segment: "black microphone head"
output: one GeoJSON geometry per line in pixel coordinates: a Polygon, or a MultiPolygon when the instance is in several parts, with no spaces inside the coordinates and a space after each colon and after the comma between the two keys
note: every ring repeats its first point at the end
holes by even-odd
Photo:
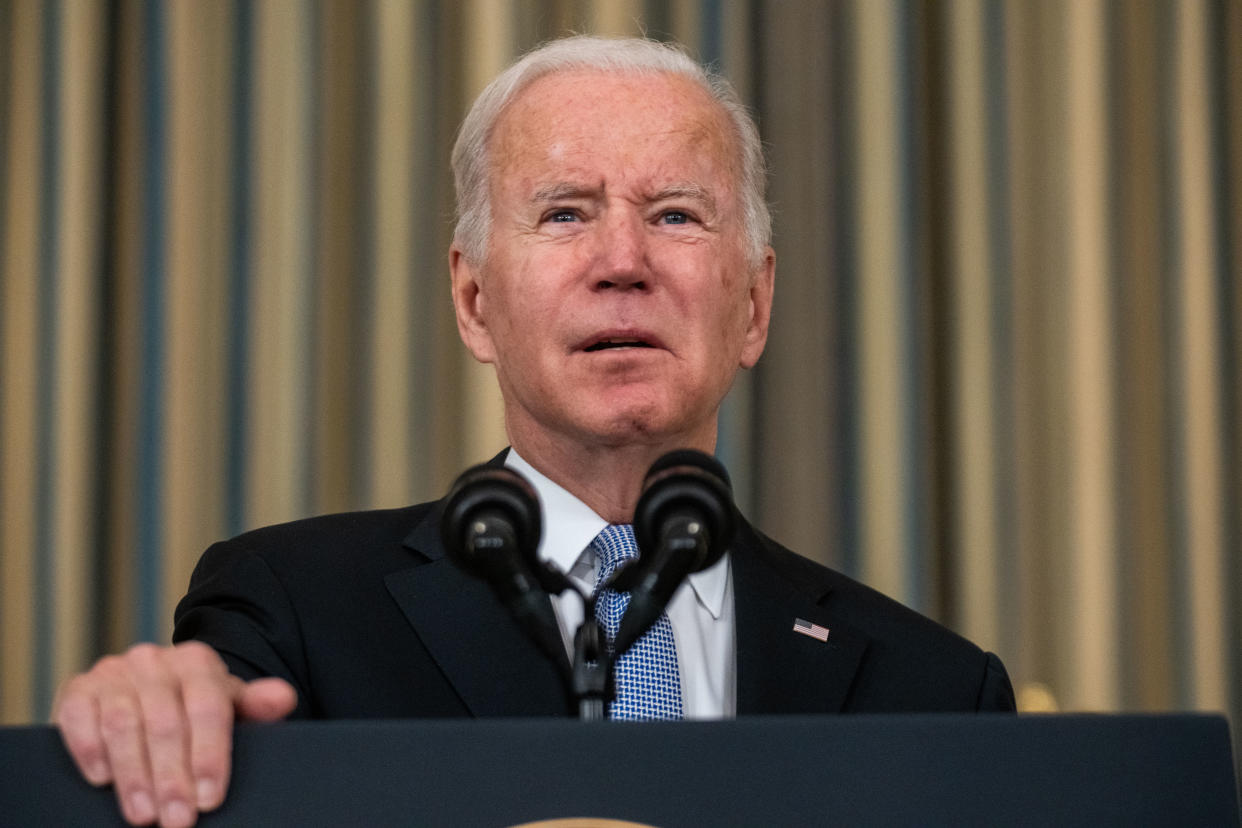
{"type": "Polygon", "coordinates": [[[725,467],[713,456],[694,449],[678,449],[664,454],[653,463],[644,477],[643,489],[648,488],[655,476],[675,467],[695,467],[715,477],[723,484],[731,500],[731,480],[725,467]]]}
{"type": "Polygon", "coordinates": [[[635,509],[634,524],[637,543],[644,554],[658,546],[660,533],[667,520],[676,515],[692,515],[704,524],[708,540],[706,551],[689,571],[694,572],[707,568],[720,559],[732,541],[735,530],[735,515],[729,478],[722,464],[712,456],[696,450],[682,449],[665,454],[652,465],[644,480],[643,489],[635,509]]]}
{"type": "Polygon", "coordinates": [[[538,497],[530,483],[518,473],[509,468],[479,465],[468,469],[458,477],[448,496],[440,527],[442,540],[452,560],[468,572],[487,579],[494,574],[497,562],[493,556],[476,549],[469,541],[473,525],[480,521],[495,525],[513,536],[522,559],[533,566],[537,560],[537,549],[541,534],[541,519],[538,497]]]}

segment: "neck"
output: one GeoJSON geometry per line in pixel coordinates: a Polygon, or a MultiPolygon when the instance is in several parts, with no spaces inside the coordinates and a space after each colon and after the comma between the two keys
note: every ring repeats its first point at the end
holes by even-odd
{"type": "Polygon", "coordinates": [[[631,523],[643,480],[650,466],[665,453],[678,449],[692,448],[711,453],[714,449],[716,435],[714,426],[709,436],[696,439],[684,436],[660,442],[617,446],[587,445],[560,440],[539,439],[533,435],[508,435],[513,448],[538,471],[571,493],[604,519],[613,524],[631,523]]]}

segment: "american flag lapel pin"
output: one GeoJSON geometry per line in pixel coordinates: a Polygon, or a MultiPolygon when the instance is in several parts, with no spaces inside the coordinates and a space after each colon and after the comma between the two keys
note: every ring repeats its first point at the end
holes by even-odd
{"type": "Polygon", "coordinates": [[[826,642],[829,636],[829,629],[820,625],[816,624],[800,618],[795,618],[793,626],[793,631],[816,639],[822,642],[826,642]]]}

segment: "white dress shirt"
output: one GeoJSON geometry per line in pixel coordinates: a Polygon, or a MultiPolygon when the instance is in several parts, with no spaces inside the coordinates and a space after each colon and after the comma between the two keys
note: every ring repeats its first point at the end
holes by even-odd
{"type": "MultiPolygon", "coordinates": [[[[733,718],[736,711],[736,675],[734,602],[728,554],[711,567],[691,575],[677,590],[666,609],[676,642],[685,716],[689,719],[733,718]]],[[[541,503],[543,532],[538,557],[554,564],[588,595],[594,588],[598,564],[590,543],[608,523],[565,489],[548,479],[510,448],[505,464],[525,477],[537,491],[541,503]]],[[[551,596],[563,639],[572,662],[572,642],[583,615],[582,601],[574,594],[551,596]]]]}

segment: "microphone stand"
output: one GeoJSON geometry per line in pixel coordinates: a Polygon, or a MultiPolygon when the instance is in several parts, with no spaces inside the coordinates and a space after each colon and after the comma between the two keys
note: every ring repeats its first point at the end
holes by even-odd
{"type": "MultiPolygon", "coordinates": [[[[604,632],[596,619],[595,606],[598,592],[588,596],[575,588],[583,603],[583,620],[575,634],[571,684],[573,693],[578,705],[579,719],[583,721],[602,721],[606,719],[608,707],[615,697],[615,663],[632,644],[627,644],[624,650],[610,654],[604,632]]],[[[645,625],[634,637],[634,642],[653,625],[654,620],[645,625]]],[[[604,587],[612,587],[616,580],[615,576],[604,587]]],[[[629,614],[628,606],[622,620],[629,614]]]]}
{"type": "MultiPolygon", "coordinates": [[[[640,627],[634,629],[629,640],[621,651],[610,653],[605,634],[596,619],[595,610],[597,594],[588,595],[555,566],[545,561],[534,568],[533,576],[546,595],[572,592],[581,599],[583,607],[583,620],[575,634],[573,655],[569,679],[570,690],[577,705],[579,719],[583,721],[602,721],[606,719],[608,706],[615,697],[615,678],[614,671],[616,660],[654,624],[658,614],[643,623],[641,611],[637,616],[640,627]]],[[[603,588],[619,588],[623,591],[630,591],[631,584],[639,568],[632,563],[620,568],[603,588]]],[[[630,607],[626,607],[621,626],[631,616],[630,607]]],[[[533,634],[525,627],[528,637],[533,634]]]]}
{"type": "Polygon", "coordinates": [[[572,691],[577,701],[579,718],[583,721],[602,721],[606,719],[608,706],[615,694],[613,659],[608,652],[604,634],[594,614],[595,595],[588,597],[579,593],[583,601],[583,621],[575,633],[572,672],[572,691]]]}
{"type": "Polygon", "coordinates": [[[583,721],[602,721],[606,719],[608,706],[615,696],[614,672],[614,656],[609,653],[606,638],[595,616],[595,594],[588,595],[552,564],[545,561],[536,568],[535,574],[546,595],[572,593],[582,601],[582,621],[574,636],[572,661],[568,683],[578,711],[578,718],[583,721]]]}

